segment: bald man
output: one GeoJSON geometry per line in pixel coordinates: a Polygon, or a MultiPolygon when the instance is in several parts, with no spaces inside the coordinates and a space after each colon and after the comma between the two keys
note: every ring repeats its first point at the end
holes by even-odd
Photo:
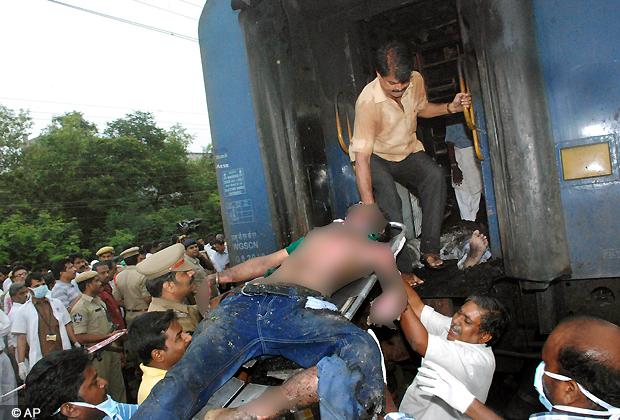
{"type": "MultiPolygon", "coordinates": [[[[529,419],[587,419],[594,415],[603,418],[620,415],[620,355],[620,327],[604,320],[590,317],[580,317],[565,320],[556,327],[547,340],[542,352],[543,360],[537,369],[534,384],[541,402],[550,411],[531,415],[529,419]]],[[[455,408],[468,415],[474,420],[496,420],[501,418],[468,393],[467,397],[463,392],[464,387],[443,369],[431,366],[434,370],[426,369],[422,371],[430,377],[421,388],[442,398],[455,408]]]]}

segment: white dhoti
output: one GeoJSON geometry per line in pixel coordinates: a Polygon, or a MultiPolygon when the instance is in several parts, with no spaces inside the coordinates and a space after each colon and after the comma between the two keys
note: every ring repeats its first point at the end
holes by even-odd
{"type": "Polygon", "coordinates": [[[452,182],[455,192],[462,220],[475,221],[477,212],[479,211],[480,197],[483,191],[483,184],[480,163],[476,156],[474,146],[466,148],[455,148],[455,157],[459,167],[463,175],[463,180],[461,185],[456,185],[452,182]]]}

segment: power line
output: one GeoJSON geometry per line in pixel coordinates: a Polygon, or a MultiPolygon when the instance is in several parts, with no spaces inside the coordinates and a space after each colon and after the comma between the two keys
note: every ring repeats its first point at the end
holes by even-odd
{"type": "Polygon", "coordinates": [[[199,5],[198,5],[185,0],[177,0],[179,1],[183,3],[184,3],[200,8],[204,7],[199,5]]]}
{"type": "Polygon", "coordinates": [[[198,39],[185,35],[180,34],[167,30],[151,26],[106,14],[87,9],[55,0],[48,0],[48,1],[71,8],[88,13],[103,17],[132,25],[162,33],[166,34],[190,41],[198,42],[198,39]]]}
{"type": "MultiPolygon", "coordinates": [[[[184,123],[180,121],[159,121],[158,119],[157,123],[170,124],[180,124],[185,127],[186,125],[195,126],[206,127],[211,125],[209,124],[204,124],[197,122],[188,122],[184,123]]],[[[88,115],[86,119],[88,120],[93,119],[103,119],[107,121],[111,119],[117,120],[123,118],[118,118],[111,116],[104,116],[88,115]]],[[[35,114],[56,115],[60,116],[59,112],[35,111],[28,111],[31,113],[35,114]]]]}
{"type": "Polygon", "coordinates": [[[192,17],[179,13],[170,10],[157,6],[138,0],[132,0],[138,3],[146,5],[150,7],[164,11],[170,13],[183,17],[187,18],[197,22],[199,20],[192,17]]]}
{"type": "MultiPolygon", "coordinates": [[[[72,105],[92,107],[108,108],[115,109],[130,109],[134,110],[136,108],[128,107],[109,106],[103,105],[98,105],[86,104],[63,102],[28,99],[17,98],[0,97],[0,99],[13,100],[29,102],[35,102],[55,104],[72,105]]],[[[205,113],[196,113],[181,111],[173,111],[150,109],[142,109],[143,111],[160,112],[175,113],[195,115],[208,115],[205,113]]]]}
{"type": "MultiPolygon", "coordinates": [[[[211,131],[210,128],[203,128],[191,125],[192,124],[188,125],[182,123],[178,123],[184,128],[190,131],[211,131]]],[[[51,119],[47,118],[31,117],[32,120],[37,121],[46,121],[50,123],[51,123],[51,119]]],[[[108,122],[110,121],[99,122],[95,121],[92,123],[97,124],[105,124],[103,123],[108,122]]],[[[179,122],[168,122],[170,124],[176,124],[179,122]]],[[[90,122],[91,117],[86,120],[90,122]]],[[[167,123],[163,122],[159,121],[159,123],[167,123]]]]}

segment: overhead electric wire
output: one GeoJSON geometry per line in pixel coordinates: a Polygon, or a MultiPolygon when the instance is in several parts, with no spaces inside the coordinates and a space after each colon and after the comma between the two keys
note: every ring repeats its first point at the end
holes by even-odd
{"type": "Polygon", "coordinates": [[[143,28],[177,37],[181,39],[190,40],[188,41],[198,42],[198,39],[185,35],[180,34],[167,30],[132,21],[114,16],[95,11],[55,0],[48,0],[48,1],[71,8],[88,13],[103,17],[132,25],[143,28]]]}
{"type": "MultiPolygon", "coordinates": [[[[207,123],[193,122],[186,122],[186,123],[179,121],[157,121],[157,123],[168,124],[180,124],[187,129],[186,125],[192,126],[196,126],[205,127],[211,125],[207,123]]],[[[120,118],[111,116],[102,116],[88,115],[84,118],[87,120],[96,119],[102,119],[111,122],[124,118],[120,118]]],[[[63,116],[58,112],[38,111],[34,111],[30,110],[29,112],[33,114],[41,114],[59,116],[63,116]]],[[[38,120],[42,118],[37,117],[38,120]]]]}
{"type": "Polygon", "coordinates": [[[192,17],[179,13],[148,3],[140,0],[132,0],[138,3],[146,5],[151,7],[157,9],[173,14],[190,19],[197,22],[199,20],[192,17]]]}
{"type": "MultiPolygon", "coordinates": [[[[28,99],[18,98],[0,97],[0,99],[12,100],[30,102],[35,102],[55,104],[74,105],[80,106],[95,107],[117,109],[129,109],[136,110],[136,107],[124,107],[101,105],[96,105],[75,103],[65,102],[51,101],[28,99]]],[[[207,115],[207,113],[196,113],[181,111],[171,111],[163,110],[147,109],[141,108],[140,111],[160,112],[175,113],[197,115],[207,115]]]]}
{"type": "Polygon", "coordinates": [[[199,5],[198,5],[185,0],[177,0],[179,1],[183,3],[184,3],[200,8],[204,7],[199,5]]]}

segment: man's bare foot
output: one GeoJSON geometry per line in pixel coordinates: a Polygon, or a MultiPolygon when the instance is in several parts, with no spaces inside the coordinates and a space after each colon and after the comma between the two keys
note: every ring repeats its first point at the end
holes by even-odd
{"type": "Polygon", "coordinates": [[[419,285],[424,283],[424,280],[421,279],[414,274],[412,273],[401,273],[401,276],[404,281],[412,287],[419,285]]]}
{"type": "Polygon", "coordinates": [[[473,232],[473,233],[469,243],[470,247],[467,257],[463,264],[463,269],[476,265],[480,260],[484,254],[488,246],[488,239],[482,234],[477,230],[473,232]]]}
{"type": "Polygon", "coordinates": [[[443,269],[443,261],[437,253],[421,253],[420,258],[421,263],[427,268],[432,269],[443,269]]]}

